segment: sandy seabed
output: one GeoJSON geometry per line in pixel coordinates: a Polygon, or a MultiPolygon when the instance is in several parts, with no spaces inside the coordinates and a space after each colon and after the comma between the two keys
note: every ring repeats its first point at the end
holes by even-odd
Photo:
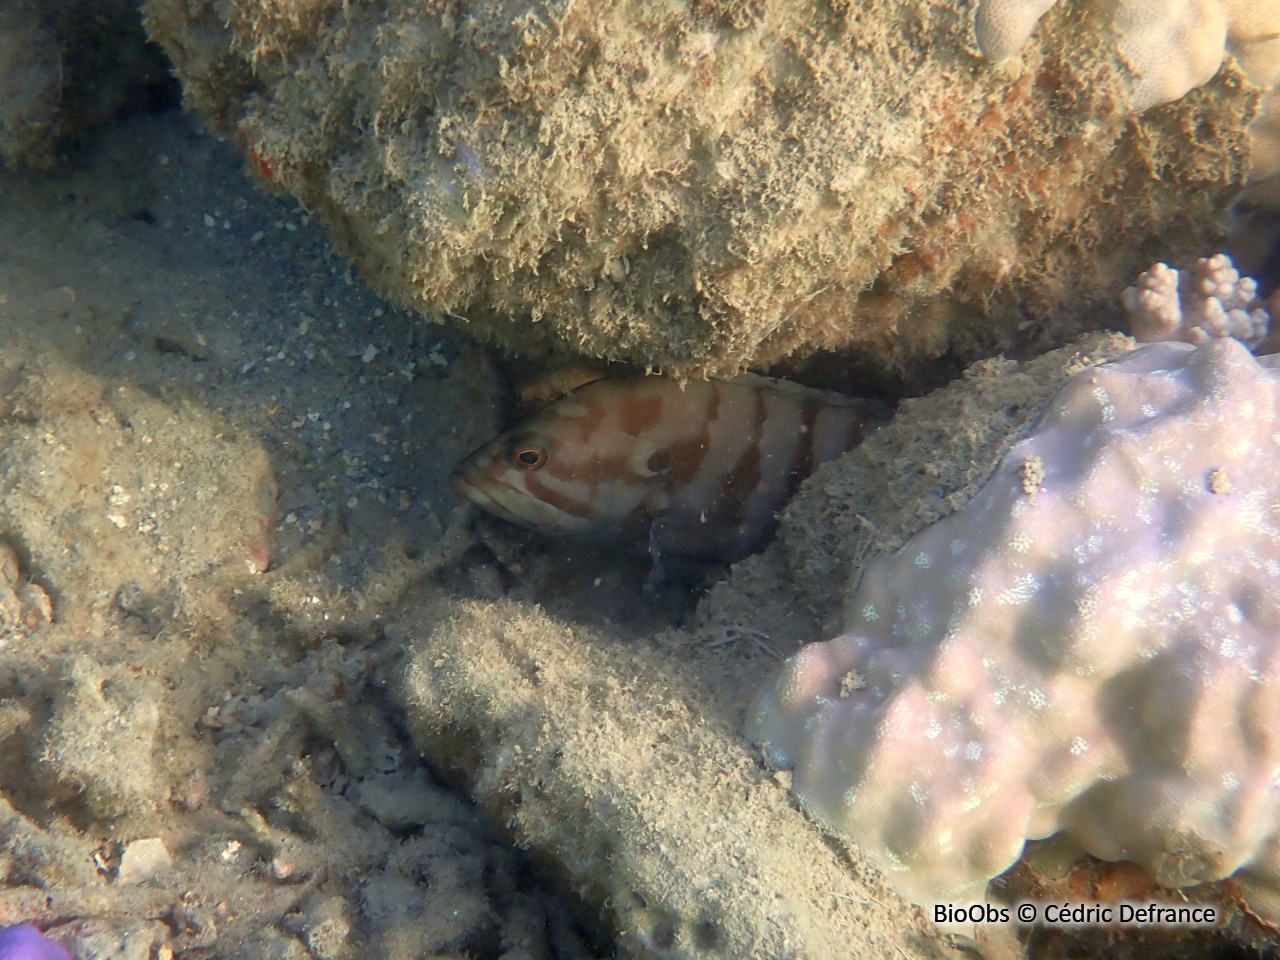
{"type": "Polygon", "coordinates": [[[53,174],[5,173],[0,180],[0,464],[0,739],[3,761],[1,919],[50,925],[77,957],[597,956],[609,951],[608,932],[587,931],[530,860],[418,758],[393,695],[400,656],[384,630],[402,595],[439,568],[453,504],[444,481],[451,466],[495,427],[497,380],[486,357],[443,328],[391,314],[336,258],[304,211],[255,190],[235,152],[202,133],[193,117],[176,112],[134,117],[53,174]]]}

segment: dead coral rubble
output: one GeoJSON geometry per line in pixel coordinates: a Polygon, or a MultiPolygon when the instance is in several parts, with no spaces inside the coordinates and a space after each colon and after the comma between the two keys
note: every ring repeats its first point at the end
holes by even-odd
{"type": "Polygon", "coordinates": [[[1027,52],[1027,71],[1015,81],[975,55],[972,14],[951,3],[823,5],[787,0],[680,5],[531,3],[517,13],[506,4],[239,0],[222,16],[220,5],[145,0],[148,27],[172,57],[191,103],[243,149],[261,175],[325,218],[339,243],[382,292],[429,315],[463,317],[476,333],[523,353],[555,347],[684,372],[729,370],[829,348],[854,348],[882,368],[923,363],[948,350],[972,359],[1031,336],[1046,344],[1099,320],[1115,289],[1150,261],[1142,245],[1158,235],[1180,246],[1161,254],[1189,259],[1215,241],[1221,214],[1249,166],[1245,128],[1257,95],[1234,74],[1140,120],[1123,108],[1128,74],[1115,50],[1097,42],[1097,19],[1059,17],[1047,42],[1027,52]],[[1027,331],[1026,315],[1070,317],[1027,331]]]}
{"type": "Polygon", "coordinates": [[[825,842],[765,772],[747,756],[735,727],[724,720],[725,701],[737,701],[752,682],[730,681],[725,669],[758,675],[738,652],[723,649],[710,655],[721,664],[719,689],[697,682],[699,646],[685,643],[663,651],[648,643],[621,643],[591,629],[568,625],[532,605],[504,602],[454,602],[407,609],[391,635],[411,651],[400,694],[416,744],[464,777],[481,805],[555,868],[590,906],[602,910],[617,931],[619,955],[677,960],[789,956],[833,960],[851,955],[939,960],[944,950],[915,910],[893,897],[859,860],[825,842]]]}

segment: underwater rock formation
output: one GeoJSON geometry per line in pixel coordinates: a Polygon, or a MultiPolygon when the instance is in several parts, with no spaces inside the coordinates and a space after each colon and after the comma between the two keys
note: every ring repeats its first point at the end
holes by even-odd
{"type": "Polygon", "coordinates": [[[822,838],[768,774],[746,755],[736,725],[742,695],[762,679],[769,662],[696,643],[621,642],[590,627],[565,622],[530,604],[506,601],[415,602],[390,630],[408,654],[399,693],[417,747],[464,780],[483,811],[506,827],[593,910],[602,910],[617,937],[618,956],[672,960],[774,957],[844,960],[851,956],[943,960],[948,954],[921,914],[893,896],[875,872],[822,838]]]}
{"type": "Polygon", "coordinates": [[[59,143],[81,135],[111,120],[120,112],[145,101],[168,81],[162,54],[147,43],[134,0],[8,0],[0,9],[0,164],[45,166],[59,143]]]}
{"type": "Polygon", "coordinates": [[[1217,243],[1228,200],[1242,185],[1249,161],[1245,129],[1258,93],[1231,73],[1179,103],[1138,119],[1123,107],[1130,75],[1116,51],[1097,42],[1098,23],[1058,16],[1047,41],[1026,52],[1027,71],[1014,80],[975,54],[972,13],[950,3],[823,5],[793,0],[657,5],[615,1],[587,6],[544,0],[520,8],[489,2],[345,4],[334,0],[241,0],[227,5],[145,0],[148,27],[171,56],[191,104],[243,149],[262,176],[315,211],[381,292],[432,317],[463,317],[472,331],[516,351],[567,350],[685,373],[724,373],[830,348],[853,350],[873,369],[918,368],[948,351],[967,361],[1012,345],[1039,349],[1101,322],[1115,290],[1158,256],[1189,259],[1217,243]]]}
{"type": "Polygon", "coordinates": [[[1280,915],[1280,801],[1272,786],[1280,761],[1280,707],[1272,692],[1280,672],[1279,529],[1276,506],[1277,359],[1255,358],[1235,339],[1216,339],[1198,348],[1170,342],[1145,346],[1116,362],[1074,375],[1033,433],[1011,449],[972,502],[872,564],[848,600],[846,631],[834,640],[801,648],[748,713],[748,733],[778,766],[794,768],[793,787],[809,811],[851,837],[904,894],[920,902],[981,895],[987,882],[1017,860],[1027,839],[1061,834],[1098,858],[1139,862],[1164,886],[1181,887],[1234,875],[1252,910],[1272,920],[1280,915]]]}

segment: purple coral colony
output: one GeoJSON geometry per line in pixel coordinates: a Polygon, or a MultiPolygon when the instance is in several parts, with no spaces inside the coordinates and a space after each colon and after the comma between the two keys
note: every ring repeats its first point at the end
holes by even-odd
{"type": "Polygon", "coordinates": [[[36,927],[30,924],[18,924],[0,928],[0,960],[71,960],[70,954],[60,943],[47,937],[36,927]]]}
{"type": "Polygon", "coordinates": [[[802,649],[758,700],[748,730],[777,765],[795,768],[794,788],[811,812],[856,839],[904,894],[920,902],[982,896],[986,882],[1016,862],[1026,841],[1060,833],[1100,859],[1140,862],[1165,886],[1182,887],[1236,875],[1256,913],[1280,908],[1280,799],[1273,785],[1280,763],[1280,702],[1273,685],[1280,663],[1280,489],[1272,466],[1280,452],[1280,357],[1255,358],[1238,340],[1223,338],[1195,347],[1182,343],[1155,343],[1069,380],[1032,435],[1012,448],[976,499],[870,566],[848,608],[845,633],[802,649]]]}

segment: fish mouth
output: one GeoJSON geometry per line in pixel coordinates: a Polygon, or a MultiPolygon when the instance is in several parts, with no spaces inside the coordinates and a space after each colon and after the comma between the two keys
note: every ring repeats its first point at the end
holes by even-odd
{"type": "Polygon", "coordinates": [[[458,496],[483,510],[510,522],[527,528],[542,529],[546,526],[533,519],[515,513],[503,503],[503,487],[483,477],[472,479],[462,470],[455,470],[450,474],[449,483],[452,491],[458,496]]]}

